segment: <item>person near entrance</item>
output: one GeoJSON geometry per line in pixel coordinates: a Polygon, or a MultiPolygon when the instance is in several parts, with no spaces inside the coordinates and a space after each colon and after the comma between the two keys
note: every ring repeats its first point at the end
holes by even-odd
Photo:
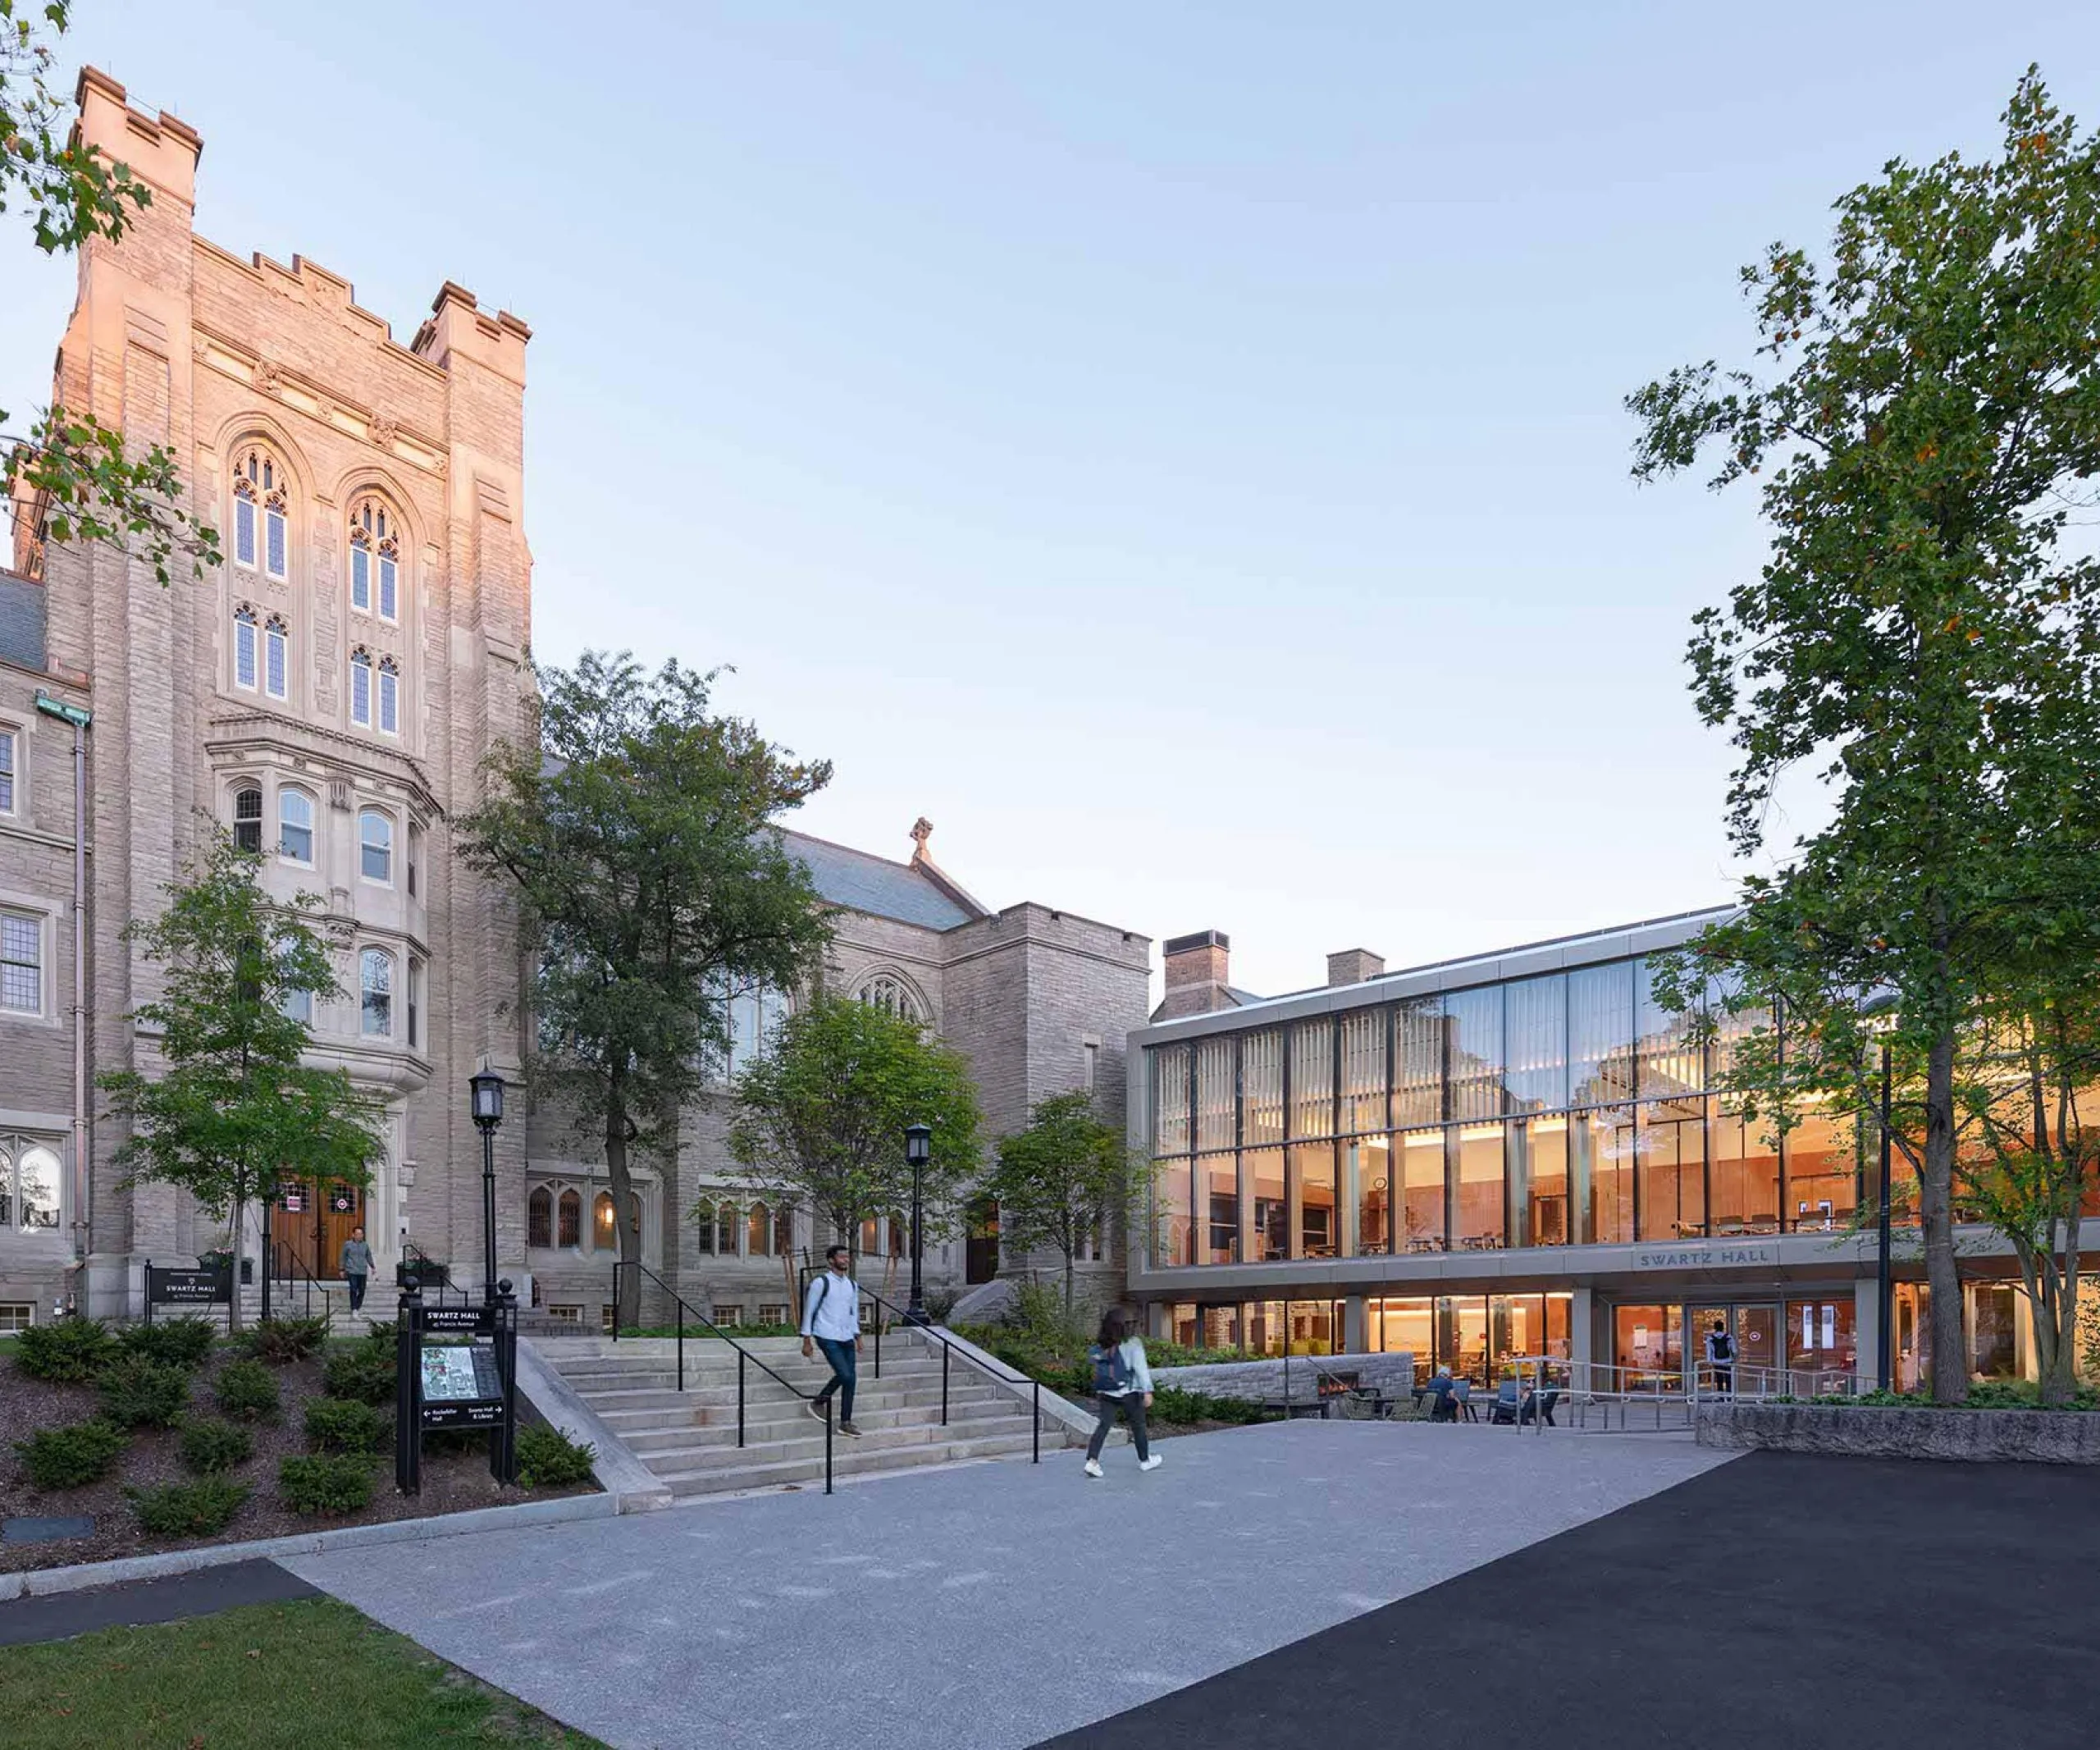
{"type": "Polygon", "coordinates": [[[1733,1349],[1725,1320],[1716,1319],[1705,1341],[1705,1356],[1711,1368],[1714,1388],[1719,1393],[1732,1395],[1733,1349]]]}
{"type": "Polygon", "coordinates": [[[349,1286],[351,1312],[354,1314],[361,1309],[372,1265],[372,1254],[365,1238],[365,1231],[361,1224],[353,1228],[349,1237],[341,1245],[339,1261],[340,1273],[349,1286]]]}
{"type": "Polygon", "coordinates": [[[1100,1478],[1103,1474],[1098,1459],[1108,1434],[1119,1414],[1127,1417],[1141,1472],[1157,1469],[1162,1460],[1149,1451],[1145,1412],[1153,1400],[1153,1384],[1144,1344],[1130,1329],[1124,1314],[1112,1308],[1102,1317],[1096,1343],[1088,1354],[1093,1365],[1098,1419],[1089,1442],[1084,1468],[1088,1477],[1100,1478]]]}
{"type": "Polygon", "coordinates": [[[808,1412],[819,1420],[825,1419],[829,1404],[835,1392],[840,1401],[839,1431],[857,1438],[861,1432],[852,1420],[861,1337],[857,1285],[851,1273],[851,1252],[842,1243],[827,1249],[827,1270],[812,1280],[807,1291],[801,1328],[802,1355],[809,1358],[814,1347],[821,1349],[833,1377],[810,1400],[808,1412]]]}

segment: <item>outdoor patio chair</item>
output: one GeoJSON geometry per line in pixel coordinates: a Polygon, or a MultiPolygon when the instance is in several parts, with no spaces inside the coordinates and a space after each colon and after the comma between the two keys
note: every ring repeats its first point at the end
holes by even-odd
{"type": "Polygon", "coordinates": [[[1516,1380],[1505,1380],[1500,1382],[1491,1413],[1491,1425],[1513,1425],[1517,1421],[1521,1403],[1521,1387],[1516,1380]]]}
{"type": "Polygon", "coordinates": [[[1560,1394],[1559,1388],[1550,1388],[1523,1404],[1518,1420],[1525,1424],[1541,1420],[1546,1426],[1555,1426],[1554,1410],[1560,1394]]]}
{"type": "Polygon", "coordinates": [[[1454,1382],[1451,1396],[1455,1414],[1454,1419],[1477,1423],[1477,1411],[1470,1401],[1471,1382],[1469,1378],[1461,1378],[1454,1382]]]}

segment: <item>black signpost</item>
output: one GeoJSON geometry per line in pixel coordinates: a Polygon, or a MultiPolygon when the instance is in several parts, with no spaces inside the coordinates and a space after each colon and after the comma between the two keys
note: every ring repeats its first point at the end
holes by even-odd
{"type": "Polygon", "coordinates": [[[485,1303],[424,1304],[418,1279],[410,1277],[400,1297],[397,1333],[396,1483],[402,1493],[419,1494],[423,1431],[444,1428],[489,1432],[491,1473],[501,1483],[515,1482],[517,1302],[508,1279],[497,1283],[495,1300],[485,1303]]]}
{"type": "Polygon", "coordinates": [[[158,1268],[148,1259],[145,1266],[144,1323],[151,1324],[155,1305],[194,1307],[226,1304],[231,1327],[234,1276],[231,1264],[223,1269],[158,1268]]]}

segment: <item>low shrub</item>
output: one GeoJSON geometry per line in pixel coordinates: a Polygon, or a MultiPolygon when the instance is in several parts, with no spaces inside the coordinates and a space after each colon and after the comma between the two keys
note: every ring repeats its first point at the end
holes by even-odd
{"type": "Polygon", "coordinates": [[[383,1349],[390,1355],[395,1353],[398,1333],[398,1320],[374,1321],[369,1324],[362,1341],[369,1346],[383,1349]]]}
{"type": "Polygon", "coordinates": [[[38,1490],[55,1490],[81,1487],[101,1478],[129,1445],[129,1436],[121,1428],[98,1419],[66,1426],[39,1430],[15,1446],[30,1482],[38,1490]]]}
{"type": "Polygon", "coordinates": [[[132,1326],[123,1332],[118,1341],[122,1352],[165,1364],[194,1369],[201,1365],[209,1355],[218,1332],[214,1323],[204,1318],[190,1316],[132,1326]]]}
{"type": "Polygon", "coordinates": [[[536,1424],[519,1428],[516,1445],[518,1483],[527,1488],[561,1487],[589,1481],[596,1452],[594,1446],[576,1442],[556,1428],[536,1424]]]}
{"type": "Polygon", "coordinates": [[[99,1320],[71,1318],[30,1326],[16,1339],[15,1355],[19,1368],[32,1378],[52,1382],[78,1382],[91,1379],[116,1355],[116,1340],[107,1325],[99,1320]]]}
{"type": "Polygon", "coordinates": [[[324,1363],[324,1390],[328,1396],[375,1405],[390,1403],[395,1400],[396,1363],[392,1346],[361,1342],[330,1350],[324,1363]]]}
{"type": "Polygon", "coordinates": [[[172,1483],[147,1490],[126,1489],[126,1492],[142,1530],[150,1534],[169,1536],[203,1536],[220,1531],[231,1519],[250,1495],[249,1486],[224,1477],[209,1476],[189,1483],[172,1483]]]}
{"type": "Polygon", "coordinates": [[[1257,1402],[1187,1391],[1169,1387],[1157,1387],[1148,1414],[1151,1420],[1170,1425],[1208,1422],[1233,1425],[1249,1425],[1271,1419],[1269,1414],[1257,1402]]]}
{"type": "Polygon", "coordinates": [[[339,1515],[358,1510],[369,1504],[373,1490],[372,1469],[367,1458],[349,1454],[286,1457],[280,1462],[278,1493],[291,1510],[304,1515],[339,1515]]]}
{"type": "Polygon", "coordinates": [[[370,1454],[381,1451],[390,1443],[394,1431],[393,1418],[371,1405],[354,1400],[323,1398],[309,1400],[304,1413],[304,1430],[310,1448],[317,1452],[370,1454]]]}
{"type": "Polygon", "coordinates": [[[189,1468],[202,1475],[223,1473],[252,1457],[253,1437],[247,1428],[213,1417],[187,1420],[183,1428],[179,1445],[180,1456],[189,1468]]]}
{"type": "Polygon", "coordinates": [[[306,1359],[317,1352],[328,1335],[329,1322],[326,1317],[270,1318],[261,1322],[242,1334],[239,1345],[245,1355],[267,1364],[281,1365],[306,1359]]]}
{"type": "Polygon", "coordinates": [[[175,1364],[153,1360],[136,1354],[121,1355],[105,1366],[98,1378],[98,1387],[106,1419],[122,1427],[175,1424],[188,1406],[191,1375],[188,1368],[175,1364]]]}
{"type": "Polygon", "coordinates": [[[218,1407],[227,1416],[250,1421],[273,1419],[279,1410],[279,1387],[276,1378],[263,1363],[249,1358],[230,1362],[220,1370],[214,1385],[218,1407]]]}

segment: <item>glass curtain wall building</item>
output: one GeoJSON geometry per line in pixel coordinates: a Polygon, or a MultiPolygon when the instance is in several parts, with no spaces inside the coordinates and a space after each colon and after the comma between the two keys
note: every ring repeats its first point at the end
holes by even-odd
{"type": "MultiPolygon", "coordinates": [[[[1707,912],[1155,1023],[1132,1036],[1132,1139],[1153,1160],[1152,1220],[1131,1247],[1131,1287],[1161,1332],[1262,1348],[1322,1345],[1321,1319],[1298,1316],[1301,1306],[1326,1305],[1331,1346],[1413,1350],[1420,1369],[1445,1363],[1481,1378],[1515,1355],[1554,1355],[1661,1375],[1682,1368],[1719,1323],[1747,1366],[1826,1372],[1874,1367],[1874,1238],[1857,1224],[1878,1196],[1878,1138],[1810,1109],[1795,1112],[1787,1129],[1746,1117],[1716,1087],[1732,1053],[1770,1016],[1728,1016],[1715,992],[1703,1007],[1714,1024],[1664,1009],[1653,988],[1655,961],[1724,912],[1707,912]]],[[[1970,1313],[1987,1371],[2019,1370],[2022,1313],[1987,1286],[1970,1313]]],[[[1899,1377],[1918,1371],[1916,1286],[1906,1283],[1896,1312],[1899,1377]]]]}

